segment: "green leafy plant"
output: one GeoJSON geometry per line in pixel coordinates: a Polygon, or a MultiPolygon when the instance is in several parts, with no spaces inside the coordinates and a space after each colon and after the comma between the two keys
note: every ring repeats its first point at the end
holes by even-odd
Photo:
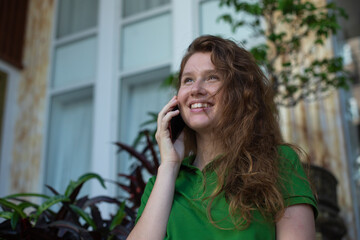
{"type": "MultiPolygon", "coordinates": [[[[0,211],[0,218],[6,219],[0,225],[0,239],[27,239],[31,240],[35,239],[40,240],[45,239],[66,239],[107,240],[126,239],[135,223],[136,215],[146,183],[143,173],[145,171],[150,175],[155,175],[159,164],[158,153],[156,149],[155,133],[157,129],[140,131],[132,146],[119,142],[114,143],[119,147],[119,151],[124,151],[137,160],[137,164],[131,174],[119,174],[120,177],[127,179],[130,183],[127,186],[123,181],[113,182],[129,194],[122,202],[115,198],[104,196],[98,196],[90,198],[87,196],[79,197],[79,193],[84,183],[92,179],[97,180],[105,189],[105,180],[96,174],[90,173],[83,175],[76,181],[70,181],[63,195],[61,194],[52,187],[47,185],[45,186],[54,194],[51,196],[35,193],[23,193],[10,195],[0,199],[0,204],[2,211],[0,211]],[[116,204],[119,210],[108,219],[103,219],[97,204],[102,203],[116,204]],[[43,204],[35,204],[25,199],[29,197],[35,197],[43,199],[43,204]],[[55,205],[62,206],[56,211],[51,209],[55,205]],[[139,152],[136,148],[141,148],[139,152]]],[[[151,119],[141,125],[145,126],[156,122],[157,114],[149,113],[151,119]]]]}
{"type": "Polygon", "coordinates": [[[71,181],[67,187],[64,194],[58,193],[55,189],[50,186],[46,187],[54,194],[51,196],[34,193],[25,193],[10,195],[0,199],[0,205],[2,209],[0,213],[0,217],[6,219],[0,225],[0,239],[24,239],[35,240],[50,239],[54,240],[59,239],[79,239],[96,240],[125,239],[134,224],[134,211],[125,206],[125,203],[113,198],[106,196],[98,196],[90,198],[88,196],[78,197],[83,184],[92,179],[95,179],[105,188],[104,180],[98,175],[94,173],[89,173],[81,176],[77,181],[71,181]],[[118,211],[107,219],[103,219],[97,205],[101,203],[117,204],[118,211]],[[36,204],[24,199],[28,197],[38,197],[44,200],[42,204],[36,204]],[[61,205],[58,211],[50,209],[55,205],[61,205]]]}
{"type": "Polygon", "coordinates": [[[234,9],[236,14],[224,14],[218,19],[230,24],[233,32],[242,27],[249,27],[254,33],[253,37],[265,39],[263,43],[251,48],[251,52],[258,62],[264,69],[266,74],[271,81],[276,94],[275,100],[280,105],[293,106],[303,99],[314,99],[335,88],[348,88],[348,84],[351,79],[350,74],[344,69],[342,57],[331,57],[320,54],[321,49],[340,28],[338,18],[347,18],[347,13],[333,2],[320,6],[316,5],[313,1],[289,0],[263,0],[255,1],[233,0],[220,0],[220,7],[225,6],[234,9]]]}
{"type": "MultiPolygon", "coordinates": [[[[129,196],[126,200],[131,205],[131,209],[135,211],[138,209],[141,203],[141,197],[144,191],[146,183],[143,173],[145,171],[150,175],[156,175],[159,164],[159,160],[158,153],[156,149],[156,142],[154,136],[156,130],[152,131],[148,130],[143,131],[139,132],[138,136],[134,142],[133,146],[132,146],[119,142],[114,143],[119,147],[119,151],[125,151],[131,156],[136,159],[136,165],[130,175],[123,174],[119,174],[119,176],[129,180],[129,184],[127,185],[122,182],[117,182],[117,185],[127,192],[129,196]],[[139,150],[136,148],[141,146],[142,148],[139,150]]],[[[154,118],[143,124],[153,123],[157,115],[149,114],[154,118]]]]}

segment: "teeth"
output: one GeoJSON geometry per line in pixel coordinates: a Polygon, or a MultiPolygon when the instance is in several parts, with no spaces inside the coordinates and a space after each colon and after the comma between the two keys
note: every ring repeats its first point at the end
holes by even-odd
{"type": "Polygon", "coordinates": [[[206,103],[196,103],[191,105],[191,109],[200,108],[206,108],[210,106],[206,103]]]}

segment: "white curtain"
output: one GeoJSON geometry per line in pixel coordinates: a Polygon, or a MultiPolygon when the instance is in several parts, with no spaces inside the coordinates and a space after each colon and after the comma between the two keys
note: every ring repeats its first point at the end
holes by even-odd
{"type": "Polygon", "coordinates": [[[71,96],[66,98],[63,96],[54,99],[52,106],[50,137],[49,138],[49,151],[47,155],[47,173],[46,184],[50,185],[62,193],[64,192],[66,187],[70,180],[75,180],[81,175],[89,171],[90,170],[91,156],[92,132],[92,99],[90,95],[81,96],[83,93],[78,97],[76,93],[71,96]]]}
{"type": "Polygon", "coordinates": [[[123,17],[126,17],[135,14],[164,5],[171,2],[169,1],[171,0],[124,0],[123,3],[123,17]]]}

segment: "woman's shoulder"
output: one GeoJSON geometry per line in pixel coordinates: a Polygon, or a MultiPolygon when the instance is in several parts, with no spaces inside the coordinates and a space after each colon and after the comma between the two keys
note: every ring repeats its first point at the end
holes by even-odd
{"type": "Polygon", "coordinates": [[[277,147],[279,155],[284,156],[297,156],[297,154],[293,147],[289,144],[280,144],[282,145],[278,145],[277,147]]]}
{"type": "Polygon", "coordinates": [[[305,170],[301,160],[305,160],[306,164],[306,154],[299,148],[295,146],[285,144],[285,145],[278,145],[279,159],[279,173],[280,181],[279,181],[281,190],[284,197],[285,206],[289,206],[297,204],[308,204],[313,207],[315,217],[318,213],[316,200],[313,193],[308,177],[308,172],[305,170]]]}
{"type": "Polygon", "coordinates": [[[281,144],[283,145],[278,145],[277,149],[278,151],[279,161],[282,162],[286,161],[285,162],[293,164],[297,164],[301,162],[300,161],[299,154],[301,150],[298,147],[292,146],[288,144],[281,144]]]}
{"type": "Polygon", "coordinates": [[[304,170],[304,168],[303,163],[307,164],[307,157],[305,153],[303,150],[296,146],[289,144],[283,144],[278,146],[278,161],[279,171],[281,175],[283,174],[287,175],[288,174],[293,174],[295,171],[297,175],[305,176],[306,174],[304,170]]]}

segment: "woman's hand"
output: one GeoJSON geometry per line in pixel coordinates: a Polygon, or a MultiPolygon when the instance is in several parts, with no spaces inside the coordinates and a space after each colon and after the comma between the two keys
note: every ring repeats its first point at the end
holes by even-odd
{"type": "Polygon", "coordinates": [[[161,164],[158,171],[154,186],[152,190],[142,215],[127,239],[131,240],[136,239],[145,239],[162,240],[166,235],[166,230],[174,196],[175,186],[175,182],[180,168],[181,162],[184,156],[184,150],[183,133],[181,133],[178,139],[173,144],[170,138],[170,132],[168,127],[171,119],[176,115],[180,114],[179,110],[171,111],[178,104],[177,97],[173,97],[164,107],[159,113],[157,122],[158,126],[156,134],[156,139],[159,146],[161,158],[161,164]]]}
{"type": "Polygon", "coordinates": [[[180,164],[184,157],[184,136],[183,131],[173,144],[170,137],[169,123],[171,119],[181,113],[179,110],[172,110],[178,103],[177,97],[175,95],[164,107],[158,114],[157,125],[157,131],[155,136],[160,150],[161,163],[176,163],[180,164]]]}

